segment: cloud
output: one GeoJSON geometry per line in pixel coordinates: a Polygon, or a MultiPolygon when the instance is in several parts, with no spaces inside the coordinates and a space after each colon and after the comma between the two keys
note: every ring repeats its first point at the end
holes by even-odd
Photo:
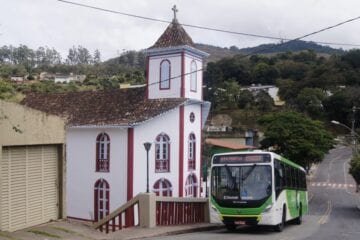
{"type": "MultiPolygon", "coordinates": [[[[151,46],[166,28],[167,24],[143,20],[74,6],[54,0],[19,0],[15,1],[3,1],[2,6],[2,13],[0,17],[0,45],[14,45],[25,44],[32,48],[43,46],[53,47],[62,53],[64,58],[69,48],[74,45],[81,45],[92,51],[99,48],[104,59],[113,57],[125,50],[139,50],[151,46]]],[[[225,1],[211,0],[205,1],[201,0],[183,1],[154,0],[150,1],[138,0],[127,1],[105,0],[100,1],[92,0],[72,0],[81,3],[123,12],[167,20],[171,20],[173,15],[171,9],[174,3],[179,7],[178,18],[181,23],[185,23],[242,32],[288,38],[294,38],[356,16],[360,7],[360,1],[352,0],[335,1],[313,0],[292,1],[288,0],[240,0],[229,0],[225,1]]],[[[239,47],[247,47],[274,41],[242,36],[220,33],[189,28],[185,28],[195,41],[225,47],[235,45],[239,47]]],[[[359,29],[360,21],[356,21],[306,39],[315,41],[338,42],[360,44],[360,36],[355,29],[359,29]]]]}

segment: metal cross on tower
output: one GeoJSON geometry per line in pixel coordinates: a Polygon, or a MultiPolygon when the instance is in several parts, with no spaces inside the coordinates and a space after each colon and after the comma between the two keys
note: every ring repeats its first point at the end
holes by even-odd
{"type": "Polygon", "coordinates": [[[174,5],[172,9],[172,10],[174,13],[174,19],[176,19],[176,13],[178,12],[178,8],[177,10],[176,5],[174,5]]]}

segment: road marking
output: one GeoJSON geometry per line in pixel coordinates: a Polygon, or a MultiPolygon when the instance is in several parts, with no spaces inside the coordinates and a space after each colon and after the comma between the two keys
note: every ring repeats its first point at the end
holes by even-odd
{"type": "Polygon", "coordinates": [[[328,187],[335,188],[346,189],[355,187],[355,185],[354,184],[342,183],[334,183],[318,182],[314,182],[310,184],[311,186],[316,187],[325,187],[330,188],[328,187]]]}
{"type": "Polygon", "coordinates": [[[328,222],[328,219],[331,213],[332,209],[332,203],[329,199],[327,202],[327,208],[323,216],[319,219],[318,223],[320,224],[324,224],[328,222]]]}

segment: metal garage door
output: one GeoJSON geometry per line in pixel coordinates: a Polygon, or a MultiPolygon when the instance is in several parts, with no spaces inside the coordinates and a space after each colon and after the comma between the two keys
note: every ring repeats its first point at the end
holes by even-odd
{"type": "Polygon", "coordinates": [[[46,145],[42,146],[8,147],[3,147],[1,166],[1,207],[0,222],[1,230],[13,231],[46,222],[54,219],[58,219],[58,201],[59,197],[58,184],[58,152],[56,146],[46,145]]]}

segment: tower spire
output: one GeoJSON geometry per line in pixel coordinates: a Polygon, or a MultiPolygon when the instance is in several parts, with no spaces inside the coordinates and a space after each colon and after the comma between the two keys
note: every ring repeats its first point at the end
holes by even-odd
{"type": "Polygon", "coordinates": [[[176,6],[175,4],[172,9],[172,10],[174,13],[174,18],[172,19],[177,20],[176,15],[176,14],[178,11],[177,7],[176,6]]]}

